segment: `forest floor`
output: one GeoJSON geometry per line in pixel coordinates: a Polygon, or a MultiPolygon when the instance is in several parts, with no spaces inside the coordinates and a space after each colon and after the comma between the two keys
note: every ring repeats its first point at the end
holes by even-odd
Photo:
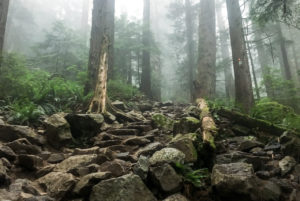
{"type": "Polygon", "coordinates": [[[202,113],[197,106],[137,100],[127,105],[119,101],[112,102],[114,106],[125,113],[135,117],[133,122],[128,122],[124,116],[115,116],[111,114],[71,114],[59,113],[45,119],[43,125],[35,129],[24,126],[10,125],[0,119],[0,200],[23,201],[82,201],[86,200],[95,201],[153,201],[157,200],[172,201],[208,201],[212,200],[221,201],[227,200],[252,201],[300,201],[300,138],[294,133],[280,129],[261,121],[255,120],[235,112],[224,110],[210,111],[218,130],[213,147],[208,148],[202,141],[203,130],[200,117],[202,113]]]}

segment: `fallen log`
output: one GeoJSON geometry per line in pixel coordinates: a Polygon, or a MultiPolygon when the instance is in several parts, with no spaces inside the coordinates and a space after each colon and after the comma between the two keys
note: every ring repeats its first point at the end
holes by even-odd
{"type": "MultiPolygon", "coordinates": [[[[218,110],[217,113],[220,116],[227,118],[236,123],[244,126],[251,129],[257,129],[257,130],[265,132],[275,136],[280,136],[289,129],[278,126],[266,121],[258,119],[255,119],[251,117],[248,115],[222,108],[223,109],[218,110]]],[[[288,131],[292,134],[296,134],[297,136],[297,133],[293,131],[288,131]]],[[[298,136],[300,135],[299,133],[298,136]]]]}
{"type": "Polygon", "coordinates": [[[215,146],[214,139],[217,134],[217,128],[215,123],[210,112],[209,107],[207,103],[204,99],[198,99],[196,100],[197,106],[201,111],[200,116],[200,118],[202,130],[203,138],[203,142],[207,142],[214,150],[215,148],[215,146]]]}

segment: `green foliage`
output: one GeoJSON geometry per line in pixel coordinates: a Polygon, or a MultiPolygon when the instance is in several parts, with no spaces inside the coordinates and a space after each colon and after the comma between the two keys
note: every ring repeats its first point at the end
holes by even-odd
{"type": "Polygon", "coordinates": [[[4,100],[2,107],[7,104],[11,116],[10,121],[16,123],[25,124],[29,122],[33,122],[37,120],[39,116],[46,114],[51,114],[60,111],[69,111],[77,108],[79,104],[86,101],[87,97],[83,96],[83,85],[75,81],[67,80],[60,76],[52,75],[52,76],[47,72],[37,69],[33,70],[26,67],[26,60],[18,55],[8,54],[3,57],[2,62],[0,78],[0,100],[4,100]]]}
{"type": "Polygon", "coordinates": [[[297,115],[292,108],[278,103],[278,102],[267,100],[269,99],[264,99],[260,101],[259,101],[252,110],[251,115],[255,118],[256,118],[268,121],[276,125],[285,127],[293,130],[300,131],[300,115],[297,115]]]}
{"type": "Polygon", "coordinates": [[[195,187],[200,188],[205,186],[205,181],[210,177],[208,169],[203,169],[193,170],[189,165],[179,164],[181,163],[176,163],[175,166],[176,171],[182,175],[184,179],[184,181],[188,182],[194,185],[195,187]]]}
{"type": "Polygon", "coordinates": [[[140,96],[141,94],[137,88],[127,84],[122,81],[123,80],[117,79],[119,80],[109,80],[108,85],[108,96],[113,100],[128,100],[135,96],[140,96]]]}

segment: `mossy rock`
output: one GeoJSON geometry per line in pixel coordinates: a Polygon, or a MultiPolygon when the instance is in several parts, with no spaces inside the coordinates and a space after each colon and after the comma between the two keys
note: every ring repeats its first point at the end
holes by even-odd
{"type": "Polygon", "coordinates": [[[189,134],[190,135],[178,135],[174,138],[172,140],[169,145],[169,147],[175,148],[181,151],[185,154],[185,158],[184,162],[187,163],[192,163],[196,162],[198,158],[197,150],[194,145],[194,144],[196,141],[195,137],[189,134]]]}
{"type": "Polygon", "coordinates": [[[182,133],[183,134],[189,133],[193,133],[198,129],[201,127],[201,123],[199,119],[192,117],[185,117],[181,119],[181,120],[174,123],[174,134],[182,133]]]}
{"type": "Polygon", "coordinates": [[[157,114],[152,115],[152,119],[154,126],[168,130],[172,130],[173,128],[174,121],[171,119],[160,113],[155,113],[157,114]]]}

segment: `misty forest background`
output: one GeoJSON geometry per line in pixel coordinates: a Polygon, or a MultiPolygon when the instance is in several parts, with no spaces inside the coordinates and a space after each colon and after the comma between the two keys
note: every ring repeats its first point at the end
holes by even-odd
{"type": "MultiPolygon", "coordinates": [[[[176,103],[189,103],[200,97],[207,98],[212,108],[223,107],[247,112],[254,117],[270,121],[275,124],[293,129],[300,130],[300,46],[300,0],[285,1],[277,0],[245,0],[235,1],[239,6],[229,8],[225,0],[150,0],[144,0],[143,16],[134,17],[123,11],[115,15],[115,22],[110,24],[114,28],[113,55],[113,66],[108,69],[108,97],[113,100],[122,100],[130,104],[130,100],[145,96],[158,101],[170,100],[176,103]],[[241,21],[241,27],[233,27],[237,16],[241,21]],[[233,37],[236,30],[242,31],[242,38],[233,37]],[[234,70],[234,66],[243,66],[247,71],[234,70]],[[145,53],[149,58],[149,66],[145,60],[145,53]],[[230,28],[230,20],[233,20],[230,28]],[[240,90],[243,86],[246,90],[240,90]]],[[[0,110],[9,116],[8,121],[19,124],[27,124],[36,122],[43,116],[62,111],[69,112],[85,110],[93,95],[93,91],[85,88],[89,82],[88,70],[93,2],[88,0],[11,0],[9,6],[0,69],[0,110]]],[[[116,8],[121,0],[116,0],[116,8]]],[[[226,0],[228,4],[235,0],[226,0]]]]}

